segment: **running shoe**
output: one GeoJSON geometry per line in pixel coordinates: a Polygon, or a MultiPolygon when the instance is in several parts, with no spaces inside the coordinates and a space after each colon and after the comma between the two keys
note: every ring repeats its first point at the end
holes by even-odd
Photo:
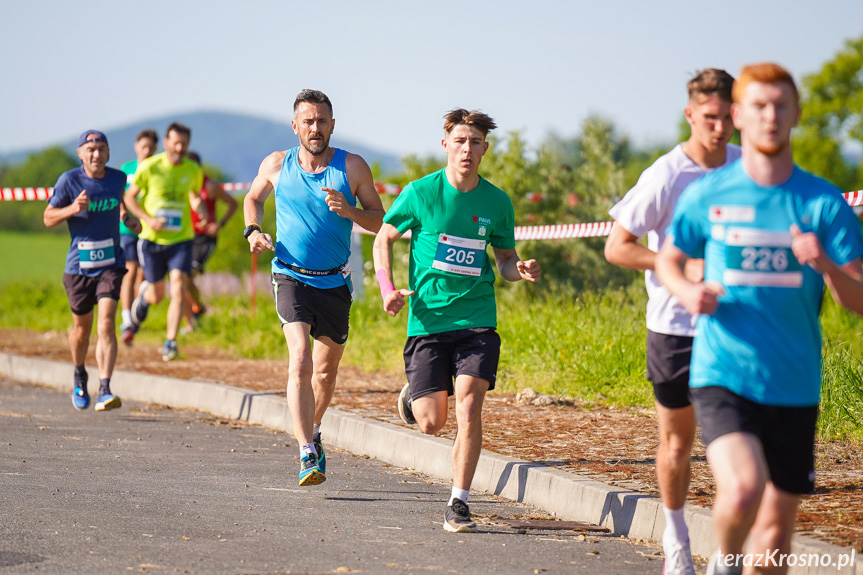
{"type": "Polygon", "coordinates": [[[161,356],[164,362],[170,361],[178,357],[178,348],[176,340],[166,340],[163,346],[161,356]]]}
{"type": "Polygon", "coordinates": [[[443,526],[446,531],[456,533],[471,533],[477,531],[476,523],[471,519],[468,505],[460,499],[455,498],[450,506],[447,507],[445,514],[445,520],[443,526]]]}
{"type": "Polygon", "coordinates": [[[321,434],[319,433],[313,437],[313,443],[318,455],[318,462],[321,473],[326,474],[326,457],[324,449],[322,445],[321,438],[321,434]]]}
{"type": "Polygon", "coordinates": [[[95,408],[96,411],[106,411],[118,408],[122,406],[121,398],[110,393],[99,395],[95,408]]]}
{"type": "Polygon", "coordinates": [[[409,383],[406,383],[403,387],[399,395],[397,405],[400,418],[407,424],[412,425],[416,423],[411,407],[411,401],[409,383]]]}
{"type": "Polygon", "coordinates": [[[121,339],[122,343],[128,346],[131,346],[136,332],[137,332],[137,327],[132,324],[129,325],[121,324],[121,339]]]}
{"type": "Polygon", "coordinates": [[[86,380],[83,387],[76,385],[73,391],[72,399],[74,407],[78,410],[84,410],[89,407],[90,399],[86,386],[86,380]]]}
{"type": "Polygon", "coordinates": [[[303,455],[301,462],[301,468],[299,474],[299,486],[313,486],[324,482],[326,478],[319,465],[318,458],[313,454],[303,455]]]}
{"type": "Polygon", "coordinates": [[[208,311],[206,306],[202,305],[193,307],[192,312],[194,319],[199,320],[201,316],[203,316],[208,311]]]}
{"type": "Polygon", "coordinates": [[[132,322],[137,328],[145,320],[148,314],[149,304],[144,297],[147,290],[151,285],[146,280],[141,283],[137,297],[134,299],[131,308],[132,322]]]}
{"type": "Polygon", "coordinates": [[[685,542],[667,539],[663,536],[663,548],[665,556],[665,560],[663,568],[663,575],[695,575],[695,571],[688,538],[685,542]]]}

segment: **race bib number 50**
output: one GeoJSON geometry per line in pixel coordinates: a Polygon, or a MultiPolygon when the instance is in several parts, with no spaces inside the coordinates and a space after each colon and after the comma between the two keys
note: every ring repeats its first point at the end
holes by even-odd
{"type": "Polygon", "coordinates": [[[779,232],[746,228],[728,228],[726,238],[726,269],[723,275],[724,285],[779,287],[800,287],[803,282],[802,267],[791,250],[792,237],[789,232],[779,232]]]}
{"type": "Polygon", "coordinates": [[[91,269],[104,267],[112,264],[116,261],[114,249],[114,242],[112,238],[100,241],[78,241],[79,265],[80,269],[91,269]]]}
{"type": "Polygon", "coordinates": [[[461,275],[474,276],[480,276],[486,255],[486,241],[458,237],[440,233],[436,252],[432,267],[441,270],[461,275]]]}

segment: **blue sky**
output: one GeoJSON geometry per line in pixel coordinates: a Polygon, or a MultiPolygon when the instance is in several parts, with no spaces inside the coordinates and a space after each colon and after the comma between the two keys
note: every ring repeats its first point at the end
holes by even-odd
{"type": "Polygon", "coordinates": [[[816,71],[850,39],[863,35],[863,3],[859,0],[733,0],[712,3],[695,1],[497,1],[481,2],[332,1],[306,4],[287,0],[150,0],[143,2],[88,0],[29,0],[0,4],[0,79],[0,152],[39,147],[72,138],[88,127],[106,130],[152,116],[200,109],[242,112],[289,121],[294,95],[304,87],[322,89],[333,99],[338,135],[397,155],[438,152],[443,113],[454,107],[478,108],[495,117],[502,131],[519,130],[535,146],[552,130],[563,136],[576,135],[586,116],[599,113],[639,144],[673,141],[686,96],[685,83],[696,69],[719,66],[735,74],[743,64],[772,59],[786,66],[798,77],[816,71]]]}

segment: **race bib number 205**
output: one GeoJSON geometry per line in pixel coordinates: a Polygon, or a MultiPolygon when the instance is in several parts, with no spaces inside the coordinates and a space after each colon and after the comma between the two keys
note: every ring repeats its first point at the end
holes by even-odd
{"type": "Polygon", "coordinates": [[[480,276],[486,255],[486,241],[458,237],[443,233],[440,234],[435,256],[432,266],[433,268],[461,275],[480,276]]]}

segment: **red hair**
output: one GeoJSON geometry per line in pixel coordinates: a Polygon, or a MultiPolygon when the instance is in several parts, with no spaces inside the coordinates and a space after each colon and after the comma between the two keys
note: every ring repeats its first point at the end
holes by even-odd
{"type": "Polygon", "coordinates": [[[791,88],[796,101],[799,102],[799,92],[791,74],[783,67],[774,63],[761,63],[744,66],[733,86],[732,91],[733,102],[738,103],[742,101],[747,85],[752,82],[771,84],[787,83],[791,88]]]}

